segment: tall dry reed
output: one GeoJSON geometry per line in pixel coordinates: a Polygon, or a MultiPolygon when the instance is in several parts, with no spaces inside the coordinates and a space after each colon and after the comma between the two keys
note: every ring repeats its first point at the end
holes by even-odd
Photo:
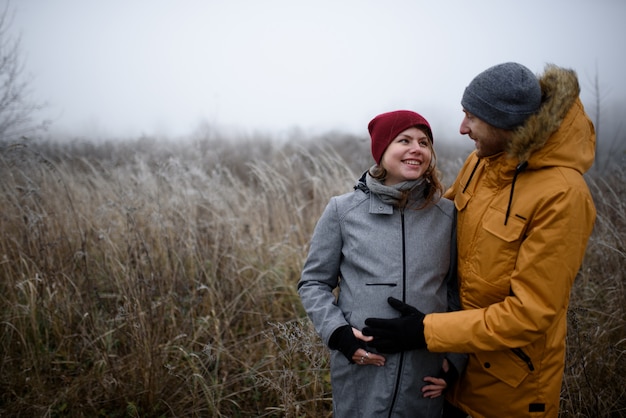
{"type": "Polygon", "coordinates": [[[623,164],[610,166],[604,173],[587,178],[597,209],[597,218],[581,270],[573,288],[568,316],[567,357],[561,403],[562,415],[568,417],[617,417],[626,416],[626,207],[626,171],[623,164]]]}
{"type": "MultiPolygon", "coordinates": [[[[302,309],[295,289],[314,225],[331,195],[347,192],[370,163],[368,143],[364,138],[327,136],[306,141],[296,137],[283,144],[256,139],[234,141],[199,139],[180,144],[143,138],[132,141],[95,144],[89,142],[4,144],[0,151],[0,355],[0,416],[86,417],[100,416],[235,417],[323,417],[331,415],[328,353],[315,334],[302,309]]],[[[600,216],[581,274],[573,293],[568,340],[568,364],[563,389],[563,416],[609,416],[624,413],[624,215],[624,171],[590,181],[600,216]]],[[[439,147],[439,163],[449,184],[460,164],[463,154],[439,147]]]]}
{"type": "Polygon", "coordinates": [[[232,145],[200,142],[182,147],[152,143],[145,138],[131,146],[72,144],[62,146],[23,143],[3,147],[0,162],[3,181],[1,187],[2,319],[0,413],[17,416],[87,416],[121,414],[136,416],[297,416],[304,411],[328,413],[325,354],[304,318],[295,289],[311,230],[329,195],[349,190],[356,174],[329,149],[278,148],[268,142],[232,145]]]}

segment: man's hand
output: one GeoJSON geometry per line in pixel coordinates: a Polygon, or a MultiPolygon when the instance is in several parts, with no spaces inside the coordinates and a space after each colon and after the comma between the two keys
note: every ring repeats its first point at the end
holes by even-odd
{"type": "Polygon", "coordinates": [[[425,315],[414,307],[392,297],[388,297],[388,302],[392,307],[401,313],[401,317],[392,319],[370,318],[365,320],[366,327],[363,330],[363,334],[374,338],[368,344],[382,353],[394,353],[416,349],[421,349],[426,347],[423,322],[425,315]]]}

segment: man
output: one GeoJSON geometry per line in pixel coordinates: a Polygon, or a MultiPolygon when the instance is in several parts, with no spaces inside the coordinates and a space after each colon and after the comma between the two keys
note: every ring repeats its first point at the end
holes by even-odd
{"type": "Polygon", "coordinates": [[[557,417],[564,364],[567,315],[570,291],[581,264],[596,215],[594,204],[583,177],[595,159],[595,132],[579,98],[580,87],[574,71],[548,65],[539,79],[525,66],[515,63],[504,63],[490,68],[475,77],[466,89],[461,102],[465,115],[459,131],[475,141],[476,149],[467,159],[446,196],[454,201],[457,211],[458,273],[462,311],[426,315],[396,300],[389,301],[402,315],[394,319],[368,318],[363,334],[375,337],[369,345],[381,352],[394,352],[426,347],[432,352],[468,352],[468,365],[446,397],[453,405],[473,417],[557,417]]]}

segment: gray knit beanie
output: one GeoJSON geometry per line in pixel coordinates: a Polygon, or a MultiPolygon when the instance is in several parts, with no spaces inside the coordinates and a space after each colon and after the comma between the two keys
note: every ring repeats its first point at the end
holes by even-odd
{"type": "Polygon", "coordinates": [[[489,68],[478,75],[472,80],[465,90],[461,103],[464,109],[484,121],[493,126],[504,129],[512,129],[521,124],[532,114],[539,109],[541,102],[541,88],[537,77],[526,67],[517,63],[510,62],[497,65],[489,68]]]}

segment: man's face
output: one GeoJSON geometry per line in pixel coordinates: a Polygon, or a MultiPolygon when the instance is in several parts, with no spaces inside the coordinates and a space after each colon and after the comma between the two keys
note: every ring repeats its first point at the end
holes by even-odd
{"type": "Polygon", "coordinates": [[[505,150],[505,146],[508,138],[508,131],[496,128],[492,126],[465,110],[464,111],[465,115],[460,126],[460,134],[467,135],[474,141],[478,157],[482,158],[497,154],[505,150]]]}

